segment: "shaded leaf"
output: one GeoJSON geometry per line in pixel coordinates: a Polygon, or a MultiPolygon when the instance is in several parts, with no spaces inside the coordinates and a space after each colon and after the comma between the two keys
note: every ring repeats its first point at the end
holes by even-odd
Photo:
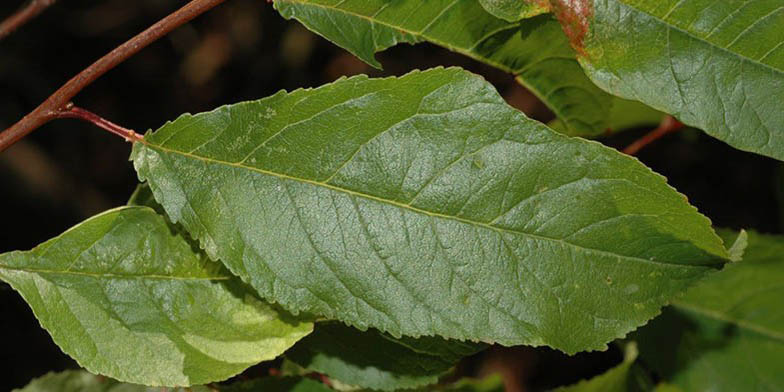
{"type": "Polygon", "coordinates": [[[780,0],[725,1],[682,0],[589,0],[571,1],[559,0],[560,12],[575,45],[582,54],[581,62],[594,82],[610,93],[643,102],[652,107],[671,114],[687,125],[697,127],[737,148],[784,160],[784,9],[780,0]]]}
{"type": "Polygon", "coordinates": [[[623,392],[648,391],[652,389],[652,383],[640,368],[635,364],[638,355],[638,351],[635,343],[628,343],[625,349],[625,353],[623,362],[615,367],[600,375],[573,385],[555,389],[555,392],[623,392]]]}
{"type": "Polygon", "coordinates": [[[504,392],[505,390],[502,377],[498,375],[494,375],[483,379],[472,379],[464,378],[452,384],[433,388],[430,390],[457,392],[504,392]]]}
{"type": "MultiPolygon", "coordinates": [[[[743,261],[731,264],[688,291],[660,316],[636,333],[640,344],[641,356],[668,381],[687,391],[698,390],[727,391],[751,390],[760,391],[780,391],[784,385],[784,310],[782,303],[784,291],[784,237],[763,235],[749,231],[747,248],[743,261]]],[[[738,233],[726,235],[729,242],[738,233]]]]}
{"type": "Polygon", "coordinates": [[[626,127],[658,124],[661,116],[650,122],[653,111],[636,102],[622,101],[606,93],[594,85],[582,70],[559,24],[549,14],[512,23],[497,18],[485,11],[477,0],[401,0],[392,2],[384,0],[276,0],[274,4],[283,17],[296,19],[310,29],[376,67],[381,66],[374,58],[374,53],[403,42],[413,43],[425,40],[475,59],[515,75],[518,81],[538,97],[553,111],[563,124],[558,130],[571,135],[598,136],[626,127]],[[622,114],[628,110],[643,112],[645,116],[634,118],[617,115],[616,105],[623,106],[622,114]]]}
{"type": "MultiPolygon", "coordinates": [[[[94,375],[82,370],[72,370],[59,373],[51,373],[34,380],[24,388],[15,391],[19,392],[160,392],[161,388],[124,383],[108,378],[94,375]]],[[[177,388],[169,391],[172,392],[270,392],[326,392],[331,390],[319,382],[305,378],[286,377],[280,378],[268,377],[246,382],[239,382],[228,385],[195,386],[188,388],[177,388]]]]}
{"type": "Polygon", "coordinates": [[[436,383],[442,375],[446,373],[463,357],[474,354],[485,348],[483,344],[448,341],[437,337],[407,338],[396,339],[373,329],[363,332],[338,323],[326,323],[318,325],[313,333],[299,342],[285,354],[288,359],[308,370],[325,374],[330,378],[351,385],[378,390],[390,390],[414,388],[436,383]]]}
{"type": "Polygon", "coordinates": [[[192,249],[185,239],[170,229],[163,217],[146,207],[123,207],[95,216],[28,252],[12,252],[0,255],[0,278],[8,283],[24,297],[41,323],[61,349],[90,371],[125,381],[149,385],[184,386],[226,379],[261,361],[273,359],[311,331],[312,324],[297,320],[263,303],[223,268],[192,249]]]}
{"type": "Polygon", "coordinates": [[[512,0],[478,0],[482,7],[489,13],[498,18],[504,19],[509,22],[515,22],[522,19],[531,17],[550,11],[548,0],[536,1],[512,0]]]}
{"type": "Polygon", "coordinates": [[[632,158],[596,143],[559,135],[508,106],[488,82],[463,70],[454,68],[412,73],[400,78],[372,79],[362,76],[341,80],[317,89],[278,94],[263,100],[227,106],[195,116],[185,115],[135,144],[132,155],[140,180],[147,182],[173,222],[179,222],[198,240],[212,258],[221,260],[235,273],[254,286],[263,297],[290,309],[337,319],[363,330],[370,326],[394,335],[432,335],[510,345],[547,345],[569,352],[604,348],[606,343],[650,319],[670,297],[723,263],[728,254],[706,220],[661,178],[632,158]]]}

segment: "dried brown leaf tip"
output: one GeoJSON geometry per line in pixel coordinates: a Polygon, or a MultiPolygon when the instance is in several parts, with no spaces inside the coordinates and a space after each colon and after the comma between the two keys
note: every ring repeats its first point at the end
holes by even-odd
{"type": "Polygon", "coordinates": [[[584,47],[584,40],[589,28],[589,22],[593,15],[593,0],[550,0],[552,10],[555,14],[560,22],[564,31],[568,37],[572,46],[577,52],[578,56],[587,57],[584,47]]]}

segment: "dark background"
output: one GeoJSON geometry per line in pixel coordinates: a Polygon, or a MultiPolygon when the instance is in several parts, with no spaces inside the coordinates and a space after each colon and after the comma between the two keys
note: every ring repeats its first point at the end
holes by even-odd
{"type": "MultiPolygon", "coordinates": [[[[540,121],[549,121],[553,115],[509,75],[431,45],[402,45],[378,55],[386,70],[373,69],[294,22],[284,21],[264,0],[230,0],[150,46],[94,83],[75,98],[76,104],[140,133],[156,128],[184,112],[196,113],[225,104],[265,97],[281,89],[319,86],[344,75],[366,73],[374,76],[395,75],[439,65],[459,65],[488,78],[511,104],[540,121]]],[[[117,137],[77,120],[58,120],[44,126],[0,155],[0,252],[29,249],[94,214],[125,203],[137,182],[128,158],[131,146],[117,137]]],[[[64,0],[0,43],[0,129],[5,129],[34,108],[63,83],[105,53],[179,7],[185,0],[102,1],[64,0]]],[[[738,151],[696,130],[687,130],[664,137],[641,152],[638,158],[661,174],[719,227],[750,228],[769,233],[781,233],[784,177],[777,161],[738,151]]],[[[502,371],[510,390],[534,390],[570,382],[599,373],[621,360],[617,348],[603,353],[588,353],[570,357],[545,349],[497,347],[464,362],[458,370],[467,376],[502,371]]],[[[0,356],[6,359],[0,379],[0,391],[10,390],[48,372],[77,366],[56,347],[18,294],[0,282],[0,356]]],[[[640,128],[601,141],[619,149],[650,131],[640,128]]],[[[22,2],[14,0],[0,4],[0,19],[14,11],[22,2]]],[[[260,373],[272,364],[252,370],[260,373]]]]}

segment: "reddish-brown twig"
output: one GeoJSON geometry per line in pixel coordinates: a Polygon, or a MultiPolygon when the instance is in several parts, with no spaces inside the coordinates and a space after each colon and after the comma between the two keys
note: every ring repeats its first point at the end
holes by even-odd
{"type": "Polygon", "coordinates": [[[109,132],[124,138],[127,141],[132,142],[142,140],[143,136],[134,131],[115,124],[87,110],[77,107],[72,103],[68,103],[63,109],[58,111],[54,116],[54,118],[70,118],[79,119],[93,124],[109,132]]]}
{"type": "Polygon", "coordinates": [[[220,4],[226,0],[193,0],[187,4],[113,50],[101,58],[71,79],[30,113],[0,134],[0,151],[4,150],[23,137],[53,119],[60,117],[66,106],[75,95],[102,75],[113,68],[151,43],[204,12],[220,4]]]}
{"type": "Polygon", "coordinates": [[[38,15],[50,6],[56,2],[56,0],[30,0],[27,4],[21,7],[20,9],[0,23],[0,39],[4,38],[38,15]]]}
{"type": "Polygon", "coordinates": [[[666,116],[657,128],[650,132],[623,149],[623,152],[630,155],[634,155],[640,151],[641,149],[665,135],[679,130],[683,128],[684,124],[680,122],[672,116],[666,116]]]}

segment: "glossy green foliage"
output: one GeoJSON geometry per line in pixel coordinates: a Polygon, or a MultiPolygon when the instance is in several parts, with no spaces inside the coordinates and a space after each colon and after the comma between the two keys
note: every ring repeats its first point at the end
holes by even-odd
{"type": "Polygon", "coordinates": [[[509,107],[487,81],[465,71],[453,68],[414,72],[400,78],[370,79],[363,76],[346,79],[315,89],[279,93],[267,99],[228,106],[195,116],[185,115],[134,144],[132,157],[140,179],[147,182],[171,219],[182,224],[213,259],[219,259],[267,298],[289,309],[341,320],[362,330],[372,326],[393,335],[435,335],[509,345],[547,345],[569,352],[604,348],[606,343],[651,319],[673,295],[722,264],[728,254],[706,220],[661,178],[634,159],[594,142],[562,136],[509,107]]]}
{"type": "Polygon", "coordinates": [[[287,358],[305,369],[327,375],[330,379],[337,380],[343,383],[376,390],[385,390],[408,389],[436,383],[440,377],[449,371],[463,357],[474,354],[487,346],[482,344],[446,340],[436,337],[425,337],[417,339],[405,338],[397,339],[374,330],[362,332],[339,323],[320,323],[311,335],[300,341],[285,354],[287,358]]]}
{"type": "MultiPolygon", "coordinates": [[[[59,373],[50,373],[33,381],[24,388],[16,390],[16,392],[160,392],[161,388],[119,382],[115,380],[91,374],[85,371],[76,371],[72,370],[59,373]]],[[[188,388],[176,388],[167,390],[171,392],[328,392],[332,390],[317,381],[305,378],[291,377],[277,378],[268,377],[246,382],[239,382],[227,385],[196,386],[188,388]]]]}
{"type": "Polygon", "coordinates": [[[578,47],[584,45],[581,61],[591,78],[600,86],[613,94],[643,102],[655,108],[672,114],[686,124],[697,127],[737,148],[784,160],[784,9],[780,0],[583,0],[566,2],[577,20],[573,39],[578,47]]]}
{"type": "MultiPolygon", "coordinates": [[[[384,0],[275,0],[275,6],[284,18],[295,18],[310,29],[349,51],[370,64],[380,68],[373,54],[401,42],[428,41],[483,62],[515,75],[518,81],[535,94],[556,114],[563,125],[558,129],[570,135],[599,136],[626,127],[655,124],[659,121],[656,112],[638,103],[622,100],[606,93],[594,85],[583,72],[558,22],[550,14],[515,22],[508,22],[497,18],[484,10],[477,0],[405,0],[392,2],[384,0]],[[622,116],[630,109],[646,115],[632,118],[622,116]],[[625,108],[620,111],[614,109],[617,104],[625,108]]],[[[507,0],[487,2],[511,4],[507,0]]]]}
{"type": "Polygon", "coordinates": [[[732,264],[689,290],[683,298],[679,299],[659,317],[636,333],[641,348],[641,358],[657,371],[663,378],[687,391],[707,390],[716,391],[781,391],[784,384],[784,288],[784,237],[758,234],[751,232],[743,261],[732,264]]]}
{"type": "Polygon", "coordinates": [[[163,217],[146,207],[127,207],[109,211],[92,218],[28,252],[12,252],[0,255],[0,278],[8,283],[24,297],[41,323],[61,349],[90,371],[125,381],[149,385],[184,386],[226,379],[261,361],[275,358],[312,330],[312,324],[300,321],[264,303],[219,264],[211,261],[193,248],[190,242],[172,230],[163,217]]]}
{"type": "Polygon", "coordinates": [[[637,392],[650,391],[652,388],[652,382],[640,367],[636,365],[636,360],[638,355],[638,351],[635,343],[628,343],[625,349],[625,353],[623,362],[615,367],[600,375],[573,385],[556,389],[555,392],[637,392]]]}
{"type": "Polygon", "coordinates": [[[509,22],[515,22],[522,19],[532,17],[549,11],[547,0],[535,1],[509,0],[478,0],[481,6],[489,13],[498,18],[503,19],[509,22]]]}

